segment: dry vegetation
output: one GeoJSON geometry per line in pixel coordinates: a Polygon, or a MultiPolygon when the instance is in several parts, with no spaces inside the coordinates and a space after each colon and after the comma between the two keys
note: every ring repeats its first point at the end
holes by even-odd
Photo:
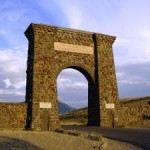
{"type": "MultiPolygon", "coordinates": [[[[68,113],[61,115],[60,114],[61,125],[86,125],[87,123],[87,115],[88,111],[87,108],[82,108],[84,109],[75,110],[69,113],[68,113]]],[[[148,95],[147,97],[131,98],[121,99],[120,102],[122,104],[149,104],[150,102],[150,98],[148,95]]],[[[150,116],[148,116],[149,114],[146,116],[145,117],[141,122],[134,122],[132,123],[125,127],[129,127],[144,128],[150,128],[150,116]]]]}
{"type": "Polygon", "coordinates": [[[128,98],[120,99],[121,104],[150,104],[150,96],[148,96],[146,97],[131,98],[128,98]]]}
{"type": "MultiPolygon", "coordinates": [[[[0,131],[0,150],[98,150],[99,148],[98,149],[99,142],[97,141],[93,141],[88,139],[87,136],[83,135],[76,136],[65,134],[58,133],[54,132],[48,132],[30,131],[0,131]]],[[[104,150],[141,150],[141,149],[136,147],[129,144],[119,142],[111,140],[105,139],[104,139],[108,144],[107,149],[104,150]]]]}
{"type": "Polygon", "coordinates": [[[61,115],[60,116],[61,124],[63,125],[67,125],[65,124],[70,125],[86,125],[87,123],[87,110],[88,112],[87,108],[82,108],[84,109],[75,110],[69,113],[68,113],[61,115]]]}

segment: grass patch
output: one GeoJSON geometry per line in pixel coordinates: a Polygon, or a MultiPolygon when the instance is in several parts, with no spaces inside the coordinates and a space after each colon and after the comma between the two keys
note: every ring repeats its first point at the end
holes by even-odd
{"type": "Polygon", "coordinates": [[[98,134],[93,132],[89,134],[88,134],[87,138],[90,140],[92,140],[100,142],[104,142],[104,139],[102,135],[100,134],[98,134]]]}
{"type": "Polygon", "coordinates": [[[81,132],[77,131],[71,131],[73,130],[69,131],[66,133],[73,136],[81,136],[81,132]]]}
{"type": "Polygon", "coordinates": [[[65,130],[61,128],[59,128],[54,131],[58,133],[66,134],[74,136],[81,136],[81,132],[73,130],[65,130]]]}
{"type": "Polygon", "coordinates": [[[128,98],[120,99],[120,104],[150,104],[150,96],[145,96],[147,97],[140,97],[132,98],[128,98]]]}
{"type": "Polygon", "coordinates": [[[65,130],[62,128],[58,128],[54,130],[56,131],[54,132],[61,133],[65,133],[65,130]]]}
{"type": "Polygon", "coordinates": [[[88,109],[86,108],[82,108],[84,109],[75,110],[71,112],[66,114],[60,115],[60,120],[62,125],[68,124],[73,125],[86,125],[87,124],[87,120],[88,116],[87,115],[88,109]]]}

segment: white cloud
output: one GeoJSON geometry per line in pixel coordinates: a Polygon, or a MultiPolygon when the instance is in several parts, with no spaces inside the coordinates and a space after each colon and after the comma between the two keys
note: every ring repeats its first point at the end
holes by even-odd
{"type": "Polygon", "coordinates": [[[124,84],[135,84],[133,85],[137,84],[140,84],[142,82],[137,81],[133,81],[125,80],[120,80],[119,83],[124,84]]]}
{"type": "Polygon", "coordinates": [[[120,97],[124,98],[127,97],[132,97],[145,96],[149,95],[150,91],[149,92],[150,86],[150,70],[149,65],[150,67],[150,61],[142,59],[143,60],[136,61],[138,60],[130,60],[129,62],[127,61],[116,66],[117,73],[118,85],[119,89],[119,93],[120,97]]]}
{"type": "Polygon", "coordinates": [[[0,64],[0,69],[5,72],[12,73],[21,73],[19,72],[25,69],[25,68],[27,56],[26,57],[27,53],[27,47],[23,46],[21,46],[19,50],[19,47],[10,49],[6,49],[0,50],[0,55],[1,57],[0,62],[1,66],[0,64]]]}
{"type": "Polygon", "coordinates": [[[126,57],[120,56],[119,57],[115,57],[116,64],[115,62],[116,68],[126,66],[134,65],[139,64],[140,65],[145,64],[145,65],[149,63],[150,63],[150,59],[148,58],[140,57],[142,58],[138,57],[136,58],[132,57],[134,58],[130,57],[132,58],[125,56],[126,57]]]}
{"type": "Polygon", "coordinates": [[[18,81],[13,83],[13,85],[17,91],[18,90],[24,88],[25,88],[26,84],[26,80],[22,80],[24,81],[18,81]]]}
{"type": "Polygon", "coordinates": [[[123,37],[117,37],[113,45],[114,48],[121,46],[128,45],[132,42],[131,41],[130,39],[126,37],[127,38],[123,37]]]}
{"type": "Polygon", "coordinates": [[[88,88],[88,84],[85,80],[77,81],[73,81],[73,78],[70,76],[69,76],[65,78],[58,78],[57,82],[60,89],[61,88],[65,90],[71,89],[71,90],[75,89],[74,90],[76,89],[79,90],[87,89],[88,88]]]}
{"type": "MultiPolygon", "coordinates": [[[[8,96],[12,97],[14,101],[18,101],[17,97],[17,96],[21,96],[20,98],[22,97],[22,101],[24,101],[25,92],[26,78],[26,73],[25,75],[27,56],[26,58],[27,48],[23,46],[19,46],[21,47],[18,47],[10,49],[0,50],[0,57],[1,55],[0,64],[0,71],[1,69],[0,76],[0,81],[2,81],[5,83],[5,87],[4,87],[0,89],[0,99],[3,99],[3,101],[11,101],[9,97],[8,96]]],[[[21,99],[19,100],[20,102],[21,100],[21,99]]]]}
{"type": "Polygon", "coordinates": [[[15,88],[17,90],[24,88],[26,85],[26,80],[20,81],[18,81],[11,83],[10,79],[6,79],[4,80],[3,80],[6,85],[6,89],[10,87],[11,86],[15,88]]]}
{"type": "Polygon", "coordinates": [[[5,79],[3,80],[6,85],[6,88],[10,87],[12,84],[10,81],[10,79],[5,79]]]}
{"type": "Polygon", "coordinates": [[[82,74],[78,71],[74,69],[64,69],[59,75],[57,79],[57,83],[58,99],[65,102],[73,107],[78,107],[76,108],[83,107],[87,106],[88,96],[88,83],[86,79],[83,74],[82,74]]]}
{"type": "Polygon", "coordinates": [[[120,72],[116,72],[116,76],[119,77],[123,77],[125,74],[126,73],[120,72]]]}
{"type": "MultiPolygon", "coordinates": [[[[63,10],[65,10],[64,13],[66,16],[66,18],[69,22],[69,26],[72,28],[77,28],[77,29],[81,27],[83,20],[82,18],[84,17],[82,14],[82,13],[81,9],[77,6],[73,4],[71,5],[70,5],[67,7],[68,8],[63,10]]],[[[66,8],[65,6],[66,6],[65,3],[63,3],[61,4],[65,7],[64,8],[66,8]]]]}
{"type": "MultiPolygon", "coordinates": [[[[8,95],[6,96],[10,95],[21,96],[25,96],[24,91],[15,91],[11,89],[12,90],[0,90],[0,95],[8,95]]],[[[4,99],[3,98],[3,100],[4,100],[4,99]]],[[[16,99],[16,101],[17,101],[17,100],[16,99]]]]}
{"type": "Polygon", "coordinates": [[[24,32],[31,22],[37,22],[38,19],[41,19],[39,10],[36,10],[36,5],[32,5],[33,2],[28,0],[23,2],[22,2],[19,0],[15,0],[11,1],[7,0],[5,1],[1,1],[0,16],[0,29],[2,29],[1,33],[4,35],[5,33],[5,36],[0,36],[0,48],[3,47],[5,48],[10,47],[15,47],[15,46],[27,44],[27,40],[25,37],[24,32]],[[1,45],[1,41],[3,42],[1,45]]]}
{"type": "MultiPolygon", "coordinates": [[[[74,69],[68,68],[70,69],[65,69],[60,72],[62,74],[66,76],[68,76],[69,74],[69,76],[73,75],[74,76],[75,75],[76,76],[80,75],[79,71],[78,71],[74,69]]],[[[61,76],[62,76],[62,75],[61,74],[61,76]]]]}

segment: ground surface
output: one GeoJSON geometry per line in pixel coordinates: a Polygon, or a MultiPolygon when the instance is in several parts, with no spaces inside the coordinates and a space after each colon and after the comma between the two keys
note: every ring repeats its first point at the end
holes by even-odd
{"type": "Polygon", "coordinates": [[[105,137],[114,139],[137,145],[141,147],[145,150],[150,150],[150,129],[141,129],[125,128],[104,128],[96,127],[80,126],[61,126],[65,129],[74,130],[82,131],[87,133],[92,132],[100,133],[101,134],[105,137]]]}
{"type": "MultiPolygon", "coordinates": [[[[91,141],[86,138],[83,136],[76,137],[69,135],[51,132],[45,132],[25,131],[0,131],[0,150],[94,150],[98,149],[93,147],[97,145],[98,144],[94,141],[91,141]]],[[[111,150],[142,150],[129,144],[128,144],[106,139],[107,142],[108,140],[108,149],[111,150]]]]}

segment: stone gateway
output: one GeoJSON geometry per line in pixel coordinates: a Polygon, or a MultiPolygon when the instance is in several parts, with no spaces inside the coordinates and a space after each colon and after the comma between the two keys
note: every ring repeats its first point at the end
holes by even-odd
{"type": "Polygon", "coordinates": [[[82,31],[63,28],[38,24],[31,24],[26,31],[25,34],[29,41],[28,59],[27,68],[27,80],[26,101],[28,105],[28,124],[30,128],[42,130],[48,130],[55,127],[59,126],[58,107],[58,100],[57,93],[56,80],[58,75],[63,69],[68,68],[73,68],[79,71],[87,78],[88,82],[88,125],[107,127],[113,126],[109,119],[108,114],[109,109],[115,111],[114,107],[117,107],[118,103],[118,94],[115,71],[113,55],[112,49],[112,45],[115,40],[115,37],[102,34],[82,31]],[[46,108],[40,107],[42,103],[51,103],[51,108],[45,107],[46,108]],[[42,125],[46,123],[49,125],[44,126],[42,125]]]}
{"type": "Polygon", "coordinates": [[[118,99],[118,93],[115,70],[112,46],[116,38],[113,36],[97,33],[88,32],[40,24],[31,24],[25,32],[25,34],[29,42],[28,47],[27,70],[26,97],[24,103],[15,104],[9,103],[0,103],[0,128],[19,129],[48,130],[53,130],[61,126],[60,125],[58,111],[57,81],[56,81],[57,77],[62,70],[66,68],[72,68],[77,70],[85,76],[88,82],[88,125],[104,127],[116,127],[125,125],[131,122],[142,120],[143,116],[149,114],[150,116],[150,105],[121,105],[118,99]]]}

